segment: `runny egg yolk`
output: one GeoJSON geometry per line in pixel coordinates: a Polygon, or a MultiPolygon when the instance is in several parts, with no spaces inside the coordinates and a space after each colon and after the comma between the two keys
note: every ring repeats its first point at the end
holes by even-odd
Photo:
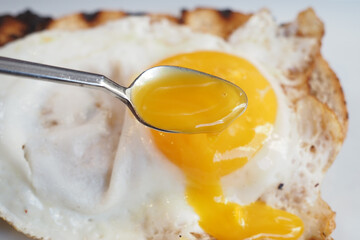
{"type": "Polygon", "coordinates": [[[187,179],[186,198],[188,202],[199,216],[199,225],[209,234],[218,240],[265,239],[298,239],[303,231],[303,221],[298,217],[285,211],[275,209],[259,201],[246,205],[241,205],[228,201],[224,195],[220,182],[220,178],[244,166],[261,148],[272,132],[277,113],[277,102],[275,93],[269,83],[253,65],[244,59],[228,54],[217,52],[208,52],[204,51],[178,55],[161,61],[156,65],[169,65],[185,67],[208,73],[228,80],[241,87],[246,93],[248,97],[248,107],[244,114],[223,131],[216,134],[181,134],[167,133],[151,130],[152,136],[157,147],[165,156],[182,170],[187,179]]]}
{"type": "Polygon", "coordinates": [[[224,129],[245,110],[247,103],[247,99],[245,93],[237,86],[229,82],[210,75],[184,68],[177,68],[166,66],[153,68],[146,72],[143,76],[147,76],[144,84],[135,84],[131,89],[131,99],[139,116],[147,123],[156,128],[175,132],[190,133],[219,132],[224,129]],[[155,73],[147,74],[150,70],[155,73]]]}

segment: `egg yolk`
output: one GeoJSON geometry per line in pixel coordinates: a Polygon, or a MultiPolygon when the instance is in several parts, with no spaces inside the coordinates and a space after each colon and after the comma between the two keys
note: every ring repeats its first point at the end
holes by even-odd
{"type": "Polygon", "coordinates": [[[298,217],[285,211],[275,209],[259,201],[246,205],[241,205],[228,201],[224,195],[220,181],[221,177],[231,173],[245,165],[254,156],[271,134],[277,113],[277,102],[275,93],[269,83],[253,65],[244,59],[228,54],[217,52],[208,52],[204,51],[178,55],[161,61],[156,65],[169,65],[185,67],[208,73],[228,80],[241,87],[246,93],[248,97],[248,107],[244,114],[233,122],[222,132],[215,134],[183,134],[167,133],[151,130],[152,136],[157,147],[165,156],[182,170],[187,179],[186,198],[188,202],[199,216],[199,225],[209,234],[218,240],[265,239],[298,239],[303,231],[303,221],[298,217]]]}
{"type": "Polygon", "coordinates": [[[165,67],[150,69],[158,74],[149,74],[144,84],[135,85],[131,89],[131,99],[139,116],[147,123],[157,128],[176,132],[189,133],[219,132],[226,128],[232,121],[244,111],[247,103],[247,97],[239,87],[231,83],[212,76],[194,71],[184,69],[165,67]]]}

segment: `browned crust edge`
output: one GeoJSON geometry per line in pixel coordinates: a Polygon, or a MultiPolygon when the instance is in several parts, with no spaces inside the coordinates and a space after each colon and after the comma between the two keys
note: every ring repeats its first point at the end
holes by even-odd
{"type": "Polygon", "coordinates": [[[192,11],[186,10],[182,10],[180,17],[176,17],[166,14],[150,14],[142,12],[107,11],[99,11],[91,13],[78,13],[69,15],[56,19],[46,16],[41,16],[28,10],[25,11],[17,15],[6,15],[0,16],[0,47],[10,42],[23,37],[29,34],[46,29],[61,29],[72,30],[89,28],[101,25],[109,21],[119,19],[128,16],[141,16],[146,15],[151,16],[153,20],[157,20],[166,19],[178,24],[190,25],[195,31],[205,32],[220,36],[225,38],[231,34],[231,32],[244,23],[250,18],[251,14],[245,14],[233,11],[228,9],[224,10],[218,10],[203,8],[199,8],[192,11]],[[199,22],[200,18],[204,19],[200,22],[199,22]],[[211,24],[216,21],[216,25],[211,24]]]}

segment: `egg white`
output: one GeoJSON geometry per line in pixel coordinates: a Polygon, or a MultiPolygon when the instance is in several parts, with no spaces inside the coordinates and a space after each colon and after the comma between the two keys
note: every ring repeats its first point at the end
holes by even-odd
{"type": "MultiPolygon", "coordinates": [[[[153,239],[174,238],[180,235],[194,240],[192,233],[205,234],[198,224],[199,219],[184,197],[185,179],[181,171],[173,165],[159,152],[150,137],[148,129],[137,122],[118,100],[99,91],[10,77],[1,76],[0,99],[0,187],[2,191],[0,198],[0,214],[26,234],[47,239],[153,239]]],[[[62,31],[46,31],[32,35],[8,45],[0,50],[0,55],[103,74],[123,85],[129,85],[134,77],[152,64],[175,54],[200,50],[213,50],[231,53],[248,59],[261,71],[274,88],[278,103],[278,112],[272,135],[260,151],[244,167],[222,179],[222,184],[227,198],[243,205],[256,201],[269,189],[276,189],[278,183],[287,181],[291,174],[291,158],[296,153],[292,146],[296,145],[297,133],[293,126],[295,114],[279,83],[289,81],[279,67],[281,58],[258,43],[252,45],[251,36],[256,34],[270,40],[277,29],[265,10],[255,15],[239,32],[235,32],[228,42],[211,35],[196,33],[185,27],[180,27],[165,21],[153,23],[146,17],[129,17],[97,28],[72,32],[62,31]],[[270,22],[273,27],[262,33],[252,22],[258,27],[270,22]],[[272,58],[271,64],[267,61],[272,58]]]]}

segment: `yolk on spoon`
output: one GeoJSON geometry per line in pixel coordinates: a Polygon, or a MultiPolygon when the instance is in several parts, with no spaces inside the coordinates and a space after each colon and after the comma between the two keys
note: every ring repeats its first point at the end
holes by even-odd
{"type": "Polygon", "coordinates": [[[270,138],[277,114],[277,101],[276,96],[270,84],[252,64],[244,59],[224,53],[214,52],[195,52],[175,56],[162,61],[156,65],[169,65],[185,67],[208,73],[228,80],[241,87],[247,94],[249,101],[247,109],[242,116],[233,121],[224,131],[216,134],[181,134],[167,133],[151,130],[152,137],[158,149],[173,163],[181,169],[187,179],[186,196],[188,202],[199,216],[199,225],[210,235],[219,240],[264,239],[298,239],[303,231],[303,221],[295,215],[281,210],[275,209],[259,201],[244,206],[227,200],[223,192],[220,181],[222,177],[233,172],[242,167],[261,149],[265,141],[270,138]],[[227,153],[233,153],[231,159],[227,153]]]}
{"type": "Polygon", "coordinates": [[[143,84],[135,85],[131,88],[131,99],[139,116],[146,122],[155,127],[166,130],[185,133],[220,132],[245,110],[247,104],[247,100],[246,96],[240,88],[229,82],[204,74],[194,71],[165,66],[161,66],[155,75],[149,74],[150,78],[143,84]]]}

